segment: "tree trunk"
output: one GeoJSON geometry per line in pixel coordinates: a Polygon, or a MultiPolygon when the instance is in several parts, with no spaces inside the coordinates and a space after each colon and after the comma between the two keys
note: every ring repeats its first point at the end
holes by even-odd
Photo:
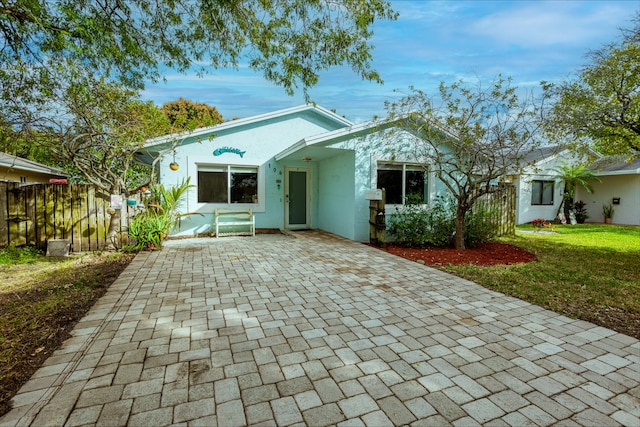
{"type": "Polygon", "coordinates": [[[465,219],[466,209],[462,207],[460,202],[458,202],[458,206],[456,210],[456,223],[454,240],[455,248],[459,250],[465,250],[465,219]]]}
{"type": "Polygon", "coordinates": [[[567,224],[570,224],[570,220],[571,216],[570,217],[570,212],[573,207],[573,199],[568,197],[564,200],[564,213],[567,224]]]}

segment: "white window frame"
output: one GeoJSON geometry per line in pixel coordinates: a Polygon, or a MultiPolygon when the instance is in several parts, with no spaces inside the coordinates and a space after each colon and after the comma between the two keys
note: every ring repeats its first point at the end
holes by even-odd
{"type": "MultiPolygon", "coordinates": [[[[227,202],[220,203],[212,202],[200,202],[198,199],[198,192],[199,188],[196,188],[196,200],[199,207],[206,207],[206,210],[218,208],[231,208],[235,207],[242,208],[251,208],[255,211],[264,211],[265,202],[264,200],[266,195],[265,188],[265,178],[264,169],[261,165],[241,164],[224,164],[202,163],[196,163],[196,179],[198,176],[199,172],[227,172],[227,202]],[[245,203],[231,203],[231,172],[242,172],[244,169],[248,172],[252,171],[257,173],[257,202],[245,203]]],[[[200,182],[196,182],[196,186],[199,187],[200,182]]]]}
{"type": "Polygon", "coordinates": [[[398,204],[392,203],[386,203],[387,206],[398,208],[405,205],[406,199],[406,171],[421,171],[424,173],[424,177],[426,181],[425,191],[426,191],[424,206],[430,205],[430,188],[432,180],[432,176],[421,164],[412,162],[387,161],[383,160],[377,160],[375,172],[373,175],[375,180],[374,186],[377,188],[377,178],[379,170],[393,170],[385,167],[398,166],[402,166],[402,203],[398,204]]]}

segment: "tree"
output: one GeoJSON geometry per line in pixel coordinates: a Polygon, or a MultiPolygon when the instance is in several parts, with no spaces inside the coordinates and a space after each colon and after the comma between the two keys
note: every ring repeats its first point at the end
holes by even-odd
{"type": "Polygon", "coordinates": [[[51,166],[61,168],[63,166],[53,161],[49,153],[44,147],[34,144],[32,140],[20,132],[15,130],[8,123],[3,123],[6,119],[0,112],[0,152],[8,153],[15,156],[28,159],[51,166]]]}
{"type": "MultiPolygon", "coordinates": [[[[62,80],[55,90],[48,90],[46,99],[36,102],[22,96],[23,92],[19,86],[15,86],[16,96],[3,102],[3,119],[12,125],[9,129],[19,137],[17,141],[26,141],[48,155],[48,164],[62,165],[72,176],[74,182],[89,182],[107,194],[128,194],[136,188],[149,181],[149,171],[136,164],[134,154],[148,138],[164,134],[170,127],[161,110],[151,102],[142,102],[137,97],[137,93],[127,89],[116,83],[97,78],[82,68],[74,68],[72,62],[57,70],[62,80]]],[[[119,218],[119,209],[111,218],[109,234],[115,236],[119,218]]]]}
{"type": "Polygon", "coordinates": [[[140,102],[136,92],[125,88],[118,84],[96,77],[82,68],[77,68],[70,62],[56,71],[60,82],[56,88],[43,93],[34,91],[36,100],[24,95],[24,91],[18,85],[13,88],[17,91],[8,99],[4,99],[1,105],[5,123],[11,123],[4,130],[46,153],[49,157],[47,164],[64,164],[67,171],[75,175],[75,180],[92,183],[104,191],[117,194],[128,193],[139,179],[132,170],[134,159],[132,155],[148,138],[162,135],[171,129],[162,112],[151,102],[140,102]]]}
{"type": "MultiPolygon", "coordinates": [[[[430,96],[420,90],[413,88],[400,101],[387,104],[388,120],[394,122],[414,136],[409,142],[407,149],[414,160],[441,180],[456,200],[455,248],[465,249],[464,228],[466,216],[478,198],[499,189],[498,182],[507,175],[517,173],[527,165],[526,157],[540,145],[538,135],[542,128],[542,110],[545,106],[543,100],[536,100],[531,93],[519,98],[510,80],[499,76],[487,87],[466,85],[462,80],[451,85],[440,84],[438,96],[430,96]]],[[[388,137],[395,142],[405,137],[402,132],[391,132],[388,137]]]]}
{"type": "Polygon", "coordinates": [[[212,126],[223,122],[223,118],[215,106],[210,106],[204,103],[198,103],[180,98],[178,100],[165,103],[162,107],[163,112],[170,125],[177,130],[193,130],[200,127],[212,126]]]}
{"type": "MultiPolygon", "coordinates": [[[[395,19],[397,15],[386,0],[338,0],[330,2],[312,0],[264,1],[210,0],[189,1],[183,0],[18,0],[2,3],[0,10],[0,38],[2,62],[12,62],[17,66],[42,64],[38,69],[46,75],[47,63],[67,59],[83,64],[98,76],[116,79],[130,88],[142,88],[146,79],[159,80],[165,66],[185,72],[197,66],[200,73],[206,70],[206,63],[214,68],[237,67],[241,60],[251,68],[263,72],[266,79],[282,86],[290,94],[297,86],[309,87],[317,83],[320,72],[335,65],[348,65],[365,80],[381,81],[378,73],[370,68],[372,27],[375,19],[395,19]]],[[[46,79],[48,84],[56,84],[52,79],[46,79]]]]}
{"type": "Polygon", "coordinates": [[[551,137],[560,139],[569,138],[574,140],[574,144],[587,146],[594,144],[596,149],[604,154],[614,155],[619,154],[631,155],[640,152],[640,18],[636,18],[636,25],[634,29],[626,31],[621,43],[611,43],[598,50],[589,53],[588,57],[590,62],[582,69],[576,79],[565,82],[550,88],[550,94],[557,98],[549,125],[549,133],[551,137]]]}
{"type": "MultiPolygon", "coordinates": [[[[184,108],[172,116],[173,124],[169,122],[164,111],[150,102],[139,101],[137,92],[101,78],[97,78],[83,68],[74,68],[72,61],[55,70],[62,83],[54,90],[48,91],[46,99],[29,96],[17,85],[13,87],[16,91],[14,96],[4,100],[1,118],[5,123],[0,134],[0,142],[5,150],[30,158],[36,157],[39,162],[59,166],[72,174],[72,181],[90,183],[101,189],[104,194],[130,194],[142,186],[147,186],[153,182],[153,170],[136,162],[134,155],[142,149],[146,140],[150,138],[195,128],[200,124],[210,124],[222,119],[215,107],[183,100],[174,104],[193,108],[184,108]]],[[[109,234],[115,240],[120,211],[111,216],[109,234]]],[[[181,141],[177,139],[167,149],[167,153],[176,147],[181,141]]]]}
{"type": "MultiPolygon", "coordinates": [[[[113,150],[104,151],[121,156],[130,151],[131,135],[121,138],[114,129],[136,131],[137,141],[152,137],[165,124],[156,126],[143,136],[140,121],[131,110],[136,104],[119,103],[125,110],[115,111],[115,99],[107,98],[101,107],[99,100],[86,96],[87,108],[70,103],[83,100],[83,94],[99,91],[97,82],[124,96],[124,89],[109,84],[118,80],[125,88],[141,89],[147,79],[158,80],[163,69],[172,68],[184,72],[196,69],[201,73],[207,68],[237,67],[240,61],[257,71],[262,71],[266,79],[284,87],[289,94],[300,85],[304,88],[317,84],[319,73],[333,66],[348,65],[364,79],[381,82],[380,76],[371,67],[371,43],[373,22],[377,19],[395,19],[397,15],[386,0],[339,0],[328,2],[313,0],[272,1],[202,0],[198,1],[170,0],[18,0],[0,5],[0,121],[5,127],[2,136],[27,131],[36,137],[30,142],[45,141],[51,135],[53,141],[66,138],[65,147],[84,141],[89,148],[99,137],[105,149],[110,143],[113,150]],[[97,118],[108,110],[114,113],[113,117],[102,116],[102,124],[97,118]],[[84,131],[95,126],[101,129],[96,133],[84,131]],[[132,124],[120,121],[126,117],[133,118],[132,124]],[[92,113],[85,117],[82,113],[83,108],[92,113]],[[90,76],[83,84],[80,75],[90,76]],[[70,89],[72,97],[63,98],[70,89]],[[74,73],[73,84],[68,77],[74,73]]],[[[80,164],[76,150],[74,167],[82,174],[89,173],[92,162],[80,164]]],[[[184,123],[174,122],[176,129],[189,129],[199,122],[189,115],[184,123]]],[[[96,178],[94,173],[83,177],[92,183],[96,178]]],[[[116,187],[127,188],[123,182],[116,180],[116,187]]],[[[209,118],[214,121],[217,115],[210,111],[209,118]]]]}
{"type": "Polygon", "coordinates": [[[590,181],[600,181],[592,170],[583,165],[575,164],[571,165],[563,162],[558,168],[553,169],[556,179],[560,179],[564,184],[563,194],[563,198],[558,210],[558,215],[562,209],[566,219],[570,218],[570,212],[574,207],[575,189],[582,186],[589,194],[593,193],[593,188],[590,181]]]}

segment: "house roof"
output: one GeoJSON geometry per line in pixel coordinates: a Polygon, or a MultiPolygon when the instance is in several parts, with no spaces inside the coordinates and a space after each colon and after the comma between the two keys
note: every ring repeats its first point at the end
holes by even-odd
{"type": "Polygon", "coordinates": [[[323,119],[334,123],[340,127],[352,126],[352,122],[320,106],[312,104],[307,104],[241,119],[233,120],[212,126],[196,129],[192,131],[171,134],[151,139],[145,143],[144,148],[147,149],[154,147],[158,147],[167,146],[177,139],[196,138],[212,134],[224,132],[270,120],[277,119],[306,112],[311,112],[323,119]]]}
{"type": "Polygon", "coordinates": [[[10,169],[41,173],[66,177],[69,175],[60,169],[15,156],[6,153],[0,152],[0,167],[10,169]]]}
{"type": "Polygon", "coordinates": [[[560,146],[556,145],[554,146],[550,146],[540,147],[528,153],[523,159],[523,163],[527,164],[532,163],[538,163],[542,161],[546,160],[558,154],[564,150],[564,148],[560,146]]]}
{"type": "Polygon", "coordinates": [[[338,153],[339,150],[345,150],[340,148],[326,147],[330,145],[334,144],[360,136],[364,136],[378,130],[389,127],[391,123],[382,123],[375,121],[371,121],[363,123],[357,124],[344,128],[301,139],[301,140],[277,154],[275,156],[276,161],[291,157],[307,157],[316,160],[330,157],[338,153]]]}
{"type": "Polygon", "coordinates": [[[591,169],[596,171],[596,175],[600,176],[611,175],[617,175],[640,174],[640,158],[634,158],[630,160],[626,157],[622,156],[609,156],[597,160],[590,168],[591,169]]]}

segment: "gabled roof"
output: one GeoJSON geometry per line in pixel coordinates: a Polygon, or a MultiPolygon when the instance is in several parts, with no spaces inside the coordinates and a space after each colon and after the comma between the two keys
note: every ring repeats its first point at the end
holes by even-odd
{"type": "Polygon", "coordinates": [[[338,126],[343,127],[351,126],[353,124],[346,119],[320,106],[311,104],[307,104],[267,113],[246,118],[229,121],[217,125],[201,128],[191,131],[171,134],[149,140],[145,143],[144,148],[162,145],[177,139],[192,138],[196,138],[207,135],[221,132],[266,121],[280,118],[305,112],[312,112],[324,119],[334,123],[338,126]]]}
{"type": "MultiPolygon", "coordinates": [[[[392,125],[389,123],[382,123],[373,121],[357,124],[344,128],[301,139],[301,140],[275,155],[275,160],[279,161],[283,159],[294,155],[307,156],[316,159],[324,157],[328,157],[326,152],[322,154],[319,150],[323,149],[330,145],[354,138],[372,133],[377,130],[383,129],[392,125]]],[[[336,147],[332,150],[339,150],[336,147]]]]}
{"type": "Polygon", "coordinates": [[[565,150],[563,147],[556,145],[554,146],[550,146],[540,147],[530,152],[524,157],[523,162],[525,164],[535,163],[539,163],[547,160],[560,153],[565,150]]]}
{"type": "Polygon", "coordinates": [[[6,153],[0,152],[0,167],[10,169],[27,171],[67,177],[69,175],[60,169],[15,156],[6,153]]]}
{"type": "Polygon", "coordinates": [[[597,176],[612,175],[640,174],[640,158],[634,158],[630,160],[626,157],[622,156],[610,156],[599,159],[590,166],[590,169],[595,170],[597,176]]]}

